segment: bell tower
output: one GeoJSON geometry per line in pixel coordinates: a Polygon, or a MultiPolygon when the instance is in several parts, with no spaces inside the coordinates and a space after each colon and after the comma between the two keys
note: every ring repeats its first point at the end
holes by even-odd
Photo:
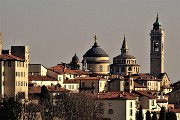
{"type": "Polygon", "coordinates": [[[0,33],[0,56],[2,53],[2,33],[0,33]]]}
{"type": "Polygon", "coordinates": [[[157,15],[156,20],[154,24],[153,25],[153,29],[151,30],[150,37],[150,44],[151,42],[150,51],[150,73],[155,76],[156,76],[161,73],[164,73],[164,34],[165,36],[164,31],[161,24],[158,19],[159,19],[158,14],[157,15]]]}

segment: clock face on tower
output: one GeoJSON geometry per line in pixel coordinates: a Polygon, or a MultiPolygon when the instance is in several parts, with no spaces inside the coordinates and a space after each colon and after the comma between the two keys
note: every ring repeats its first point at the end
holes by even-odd
{"type": "Polygon", "coordinates": [[[155,51],[159,51],[159,42],[155,41],[153,44],[153,50],[155,51]]]}

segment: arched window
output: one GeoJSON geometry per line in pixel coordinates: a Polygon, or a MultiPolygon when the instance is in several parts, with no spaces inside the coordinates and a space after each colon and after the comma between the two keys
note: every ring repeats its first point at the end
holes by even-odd
{"type": "Polygon", "coordinates": [[[121,72],[125,72],[125,68],[123,66],[121,69],[121,72]]]}
{"type": "Polygon", "coordinates": [[[128,70],[131,71],[132,71],[132,67],[129,67],[128,70]]]}

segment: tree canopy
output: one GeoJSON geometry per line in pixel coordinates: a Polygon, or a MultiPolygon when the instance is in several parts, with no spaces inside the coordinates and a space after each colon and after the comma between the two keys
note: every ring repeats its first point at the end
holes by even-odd
{"type": "Polygon", "coordinates": [[[157,120],[157,116],[156,112],[153,112],[152,120],[157,120]]]}
{"type": "Polygon", "coordinates": [[[166,120],[166,116],[165,107],[161,107],[160,113],[159,116],[159,120],[166,120]]]}
{"type": "Polygon", "coordinates": [[[151,114],[149,110],[146,112],[146,120],[151,120],[151,114]]]}
{"type": "Polygon", "coordinates": [[[139,120],[143,120],[143,116],[142,107],[140,104],[139,111],[136,116],[136,119],[139,120]]]}
{"type": "Polygon", "coordinates": [[[50,100],[50,95],[48,90],[46,86],[44,84],[41,88],[40,99],[43,100],[50,100]]]}
{"type": "Polygon", "coordinates": [[[22,104],[14,99],[14,97],[12,97],[5,99],[6,98],[2,98],[0,102],[0,119],[3,120],[16,120],[20,117],[22,109],[22,104]]]}
{"type": "Polygon", "coordinates": [[[166,116],[166,120],[177,120],[177,117],[175,113],[171,111],[169,112],[167,112],[166,116]]]}

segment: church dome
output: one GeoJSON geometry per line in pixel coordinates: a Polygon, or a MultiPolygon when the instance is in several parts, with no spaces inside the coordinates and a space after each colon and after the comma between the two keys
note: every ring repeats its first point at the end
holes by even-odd
{"type": "Polygon", "coordinates": [[[90,49],[82,56],[85,57],[109,57],[106,52],[102,49],[101,50],[100,45],[99,47],[96,41],[95,42],[91,49],[90,49]]]}
{"type": "Polygon", "coordinates": [[[76,56],[76,52],[75,54],[72,58],[71,64],[72,63],[79,63],[79,59],[77,55],[76,56]]]}

